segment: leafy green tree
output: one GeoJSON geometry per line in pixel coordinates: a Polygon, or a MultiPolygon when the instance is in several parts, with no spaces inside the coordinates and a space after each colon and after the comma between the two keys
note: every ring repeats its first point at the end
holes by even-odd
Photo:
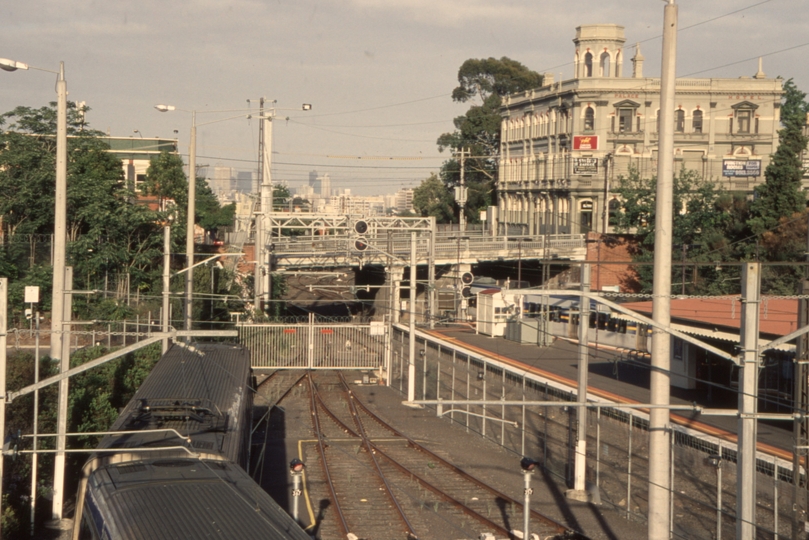
{"type": "Polygon", "coordinates": [[[146,173],[146,178],[143,189],[147,194],[157,196],[163,199],[169,199],[174,201],[178,207],[185,208],[187,204],[188,183],[183,168],[182,158],[178,155],[164,151],[157,157],[152,159],[146,173]]]}
{"type": "MultiPolygon", "coordinates": [[[[492,204],[496,197],[495,190],[497,175],[497,158],[500,148],[500,108],[503,96],[542,86],[542,75],[529,69],[517,61],[503,58],[469,59],[462,64],[458,73],[459,86],[452,91],[452,99],[459,103],[474,102],[465,115],[454,118],[455,131],[443,134],[436,140],[440,151],[448,149],[456,154],[467,149],[469,153],[464,162],[464,182],[468,189],[466,214],[472,222],[477,221],[480,210],[492,204]]],[[[454,157],[442,165],[440,176],[449,191],[460,183],[460,161],[454,157]]]]}
{"type": "Polygon", "coordinates": [[[207,231],[215,233],[219,228],[229,226],[233,224],[235,216],[235,203],[222,206],[205,180],[201,178],[197,178],[196,193],[196,202],[195,207],[196,211],[197,221],[201,227],[207,231]]]}
{"type": "Polygon", "coordinates": [[[423,217],[431,216],[435,217],[437,222],[443,223],[452,221],[453,213],[453,199],[450,193],[446,188],[437,175],[432,174],[419,185],[413,192],[413,207],[423,217]]]}
{"type": "MultiPolygon", "coordinates": [[[[74,288],[97,288],[91,282],[108,273],[130,272],[136,286],[155,277],[152,271],[154,258],[159,256],[161,240],[157,233],[156,214],[144,206],[133,204],[134,195],[124,183],[121,162],[110,153],[108,145],[99,137],[103,134],[87,128],[80,110],[72,103],[68,103],[67,207],[68,263],[74,267],[74,288]]],[[[33,252],[36,239],[51,237],[54,225],[55,145],[56,113],[54,105],[37,109],[20,107],[0,116],[0,148],[0,215],[6,237],[12,240],[2,257],[7,274],[14,277],[14,287],[20,287],[23,283],[40,285],[46,294],[51,279],[43,280],[39,278],[50,273],[48,268],[34,266],[20,257],[20,246],[33,252]],[[30,242],[13,242],[14,237],[28,238],[30,242]]],[[[75,302],[80,311],[87,298],[75,302]]],[[[48,309],[46,299],[41,308],[48,309]]]]}
{"type": "MultiPolygon", "coordinates": [[[[723,192],[711,182],[702,179],[695,171],[682,168],[674,178],[673,189],[673,243],[675,247],[673,258],[677,259],[685,245],[688,261],[712,263],[735,259],[735,254],[732,245],[732,238],[740,216],[745,214],[745,197],[723,192]]],[[[628,175],[619,177],[617,186],[614,190],[622,199],[622,209],[614,218],[615,231],[634,234],[638,240],[632,251],[633,261],[651,263],[654,255],[656,178],[646,179],[640,177],[638,169],[632,168],[628,175]]],[[[697,272],[688,268],[686,293],[725,294],[738,285],[737,274],[717,274],[716,264],[701,264],[697,272]]],[[[645,263],[635,268],[641,289],[646,292],[651,291],[653,268],[645,263]]],[[[672,287],[677,292],[682,292],[682,268],[674,268],[672,272],[672,287]]]]}

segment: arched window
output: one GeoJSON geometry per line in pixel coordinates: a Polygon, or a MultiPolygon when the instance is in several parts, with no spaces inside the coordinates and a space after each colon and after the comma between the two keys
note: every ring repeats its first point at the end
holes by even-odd
{"type": "Polygon", "coordinates": [[[694,133],[703,133],[703,110],[695,110],[692,114],[692,129],[694,133]]]}
{"type": "Polygon", "coordinates": [[[584,59],[584,77],[589,78],[593,76],[593,55],[588,51],[584,59]]]}
{"type": "Polygon", "coordinates": [[[685,130],[685,112],[681,109],[677,109],[675,112],[675,132],[683,133],[685,130]]]}
{"type": "Polygon", "coordinates": [[[618,220],[621,209],[621,203],[616,199],[614,198],[609,201],[608,208],[608,212],[609,226],[614,227],[618,225],[618,220]]]}
{"type": "Polygon", "coordinates": [[[594,131],[594,111],[592,107],[586,107],[584,114],[584,118],[583,131],[594,131]]]}
{"type": "Polygon", "coordinates": [[[610,77],[610,61],[611,59],[609,53],[605,51],[600,58],[600,73],[601,77],[610,77]]]}

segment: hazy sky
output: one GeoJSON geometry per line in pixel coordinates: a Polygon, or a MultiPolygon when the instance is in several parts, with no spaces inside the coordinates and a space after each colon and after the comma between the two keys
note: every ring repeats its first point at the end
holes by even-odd
{"type": "MultiPolygon", "coordinates": [[[[178,129],[181,152],[187,155],[191,116],[185,112],[160,113],[152,107],[159,102],[197,111],[198,124],[241,114],[261,97],[278,100],[273,132],[273,179],[301,186],[312,169],[331,174],[333,188],[350,188],[354,194],[378,194],[416,185],[447,158],[436,150],[435,138],[452,128],[452,120],[469,106],[450,101],[459,66],[468,58],[508,56],[537,71],[571,78],[576,25],[611,22],[626,27],[627,47],[641,41],[645,76],[659,76],[663,2],[659,0],[296,0],[137,0],[10,0],[0,4],[0,56],[53,70],[64,60],[70,101],[86,101],[90,126],[117,136],[173,137],[178,129]],[[300,111],[301,103],[312,103],[312,111],[300,111]]],[[[793,77],[800,88],[809,91],[809,21],[805,0],[679,0],[678,76],[735,77],[754,75],[758,56],[763,56],[766,76],[793,77]]],[[[233,119],[198,127],[198,164],[221,165],[247,171],[256,168],[258,133],[257,120],[233,119]]],[[[0,113],[21,105],[38,107],[55,100],[54,75],[35,71],[0,72],[0,113]]],[[[623,75],[631,75],[631,63],[626,61],[623,75]]]]}

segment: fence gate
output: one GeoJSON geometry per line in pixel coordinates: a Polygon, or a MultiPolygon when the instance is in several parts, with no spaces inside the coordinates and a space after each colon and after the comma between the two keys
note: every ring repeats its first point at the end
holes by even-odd
{"type": "Polygon", "coordinates": [[[308,322],[250,324],[238,324],[240,343],[251,351],[252,368],[294,369],[379,369],[384,366],[386,335],[387,326],[381,322],[372,322],[363,324],[349,323],[317,322],[314,314],[310,314],[308,322]]]}

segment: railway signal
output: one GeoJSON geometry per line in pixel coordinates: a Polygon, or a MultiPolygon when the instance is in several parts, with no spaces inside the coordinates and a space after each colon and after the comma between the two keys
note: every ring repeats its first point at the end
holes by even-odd
{"type": "Polygon", "coordinates": [[[354,230],[357,234],[362,235],[364,235],[368,230],[368,226],[367,222],[361,220],[354,223],[354,230]]]}
{"type": "Polygon", "coordinates": [[[296,458],[289,463],[290,472],[293,479],[293,489],[292,493],[293,499],[293,511],[292,516],[295,521],[298,522],[298,509],[299,505],[298,502],[302,492],[300,488],[301,478],[305,468],[305,464],[300,459],[296,458]]]}
{"type": "Polygon", "coordinates": [[[461,276],[460,280],[462,285],[461,292],[461,296],[464,298],[468,298],[472,297],[471,286],[474,280],[474,275],[470,272],[464,272],[461,276]]]}
{"type": "Polygon", "coordinates": [[[520,462],[520,465],[524,475],[524,517],[523,538],[527,539],[531,537],[529,532],[530,510],[530,497],[533,492],[531,485],[531,477],[538,464],[535,460],[524,456],[520,462]]]}
{"type": "Polygon", "coordinates": [[[354,243],[354,247],[356,251],[362,252],[368,249],[368,243],[366,239],[361,237],[362,238],[357,238],[354,243]]]}

